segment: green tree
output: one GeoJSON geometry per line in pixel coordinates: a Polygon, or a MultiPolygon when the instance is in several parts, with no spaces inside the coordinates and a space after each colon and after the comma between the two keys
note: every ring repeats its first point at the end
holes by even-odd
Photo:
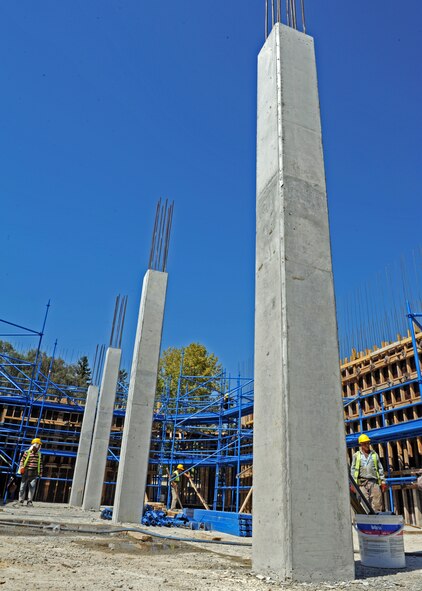
{"type": "Polygon", "coordinates": [[[186,410],[190,410],[195,402],[201,401],[206,404],[221,388],[221,380],[212,378],[222,373],[222,366],[215,354],[208,352],[205,346],[199,343],[192,343],[183,349],[181,348],[170,347],[163,352],[160,360],[159,371],[159,377],[157,387],[157,393],[160,397],[166,386],[170,387],[170,399],[176,398],[180,372],[185,376],[190,376],[183,379],[181,383],[181,390],[184,394],[184,405],[186,410]]]}
{"type": "MultiPolygon", "coordinates": [[[[51,367],[50,380],[58,384],[65,385],[81,386],[85,387],[87,383],[84,378],[87,374],[79,368],[79,364],[82,359],[86,359],[86,365],[88,361],[87,357],[82,357],[77,364],[68,364],[61,358],[55,358],[51,364],[52,358],[41,350],[37,361],[40,363],[40,370],[43,375],[47,377],[51,367]],[[77,379],[82,378],[80,383],[77,379]]],[[[33,348],[24,353],[17,352],[12,344],[6,341],[0,341],[0,353],[3,353],[18,360],[34,364],[37,353],[37,349],[33,348]]],[[[18,361],[17,364],[18,368],[15,368],[10,365],[6,367],[8,374],[14,378],[22,379],[24,373],[30,379],[32,375],[32,366],[23,364],[18,361]]],[[[88,383],[91,381],[89,365],[88,367],[89,379],[88,383]]]]}
{"type": "Polygon", "coordinates": [[[82,356],[78,361],[76,365],[75,372],[75,376],[76,380],[75,385],[81,387],[87,387],[91,382],[92,377],[91,376],[91,370],[89,366],[88,356],[82,356]]]}

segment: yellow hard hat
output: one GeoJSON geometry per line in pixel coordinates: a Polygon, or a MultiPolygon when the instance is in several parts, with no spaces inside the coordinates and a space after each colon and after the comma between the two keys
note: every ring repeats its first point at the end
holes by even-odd
{"type": "Polygon", "coordinates": [[[31,442],[31,444],[36,444],[41,445],[42,443],[41,439],[37,438],[34,438],[31,442]]]}
{"type": "Polygon", "coordinates": [[[178,470],[184,470],[184,468],[183,464],[178,464],[177,467],[178,470]]]}
{"type": "Polygon", "coordinates": [[[369,437],[365,434],[363,434],[359,436],[358,441],[359,444],[366,443],[371,441],[369,437]]]}

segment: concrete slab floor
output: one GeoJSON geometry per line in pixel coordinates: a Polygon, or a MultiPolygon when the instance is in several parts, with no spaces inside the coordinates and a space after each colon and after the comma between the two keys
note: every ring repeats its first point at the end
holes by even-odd
{"type": "MultiPolygon", "coordinates": [[[[0,581],[1,589],[8,590],[22,585],[51,590],[81,591],[87,589],[132,589],[136,590],[171,589],[202,589],[244,591],[245,587],[249,590],[258,591],[284,588],[292,591],[338,589],[348,588],[372,591],[403,586],[412,591],[421,591],[422,556],[407,556],[407,569],[400,571],[387,571],[362,567],[359,561],[357,535],[354,539],[358,581],[333,583],[278,585],[275,581],[257,578],[251,571],[251,547],[228,546],[178,542],[170,538],[184,537],[209,540],[213,538],[249,544],[251,538],[240,538],[217,532],[194,532],[186,529],[140,528],[146,531],[167,535],[170,539],[146,541],[143,535],[119,535],[111,534],[86,535],[75,533],[54,533],[54,530],[7,526],[1,524],[9,521],[37,524],[59,524],[88,529],[114,529],[114,525],[100,518],[100,513],[58,504],[35,503],[33,507],[17,507],[12,503],[0,508],[0,581]]],[[[406,552],[422,552],[422,530],[408,527],[405,536],[406,552]]],[[[123,524],[130,527],[134,524],[123,524]]]]}

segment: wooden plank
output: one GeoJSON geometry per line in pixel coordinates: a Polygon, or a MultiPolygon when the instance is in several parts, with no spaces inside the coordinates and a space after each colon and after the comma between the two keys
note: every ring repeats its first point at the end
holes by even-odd
{"type": "Polygon", "coordinates": [[[204,499],[200,493],[198,489],[194,483],[192,478],[190,476],[186,475],[192,487],[203,505],[205,509],[209,510],[209,507],[204,499]]]}
{"type": "Polygon", "coordinates": [[[253,490],[253,486],[252,485],[248,492],[243,503],[242,504],[239,510],[239,514],[240,513],[244,512],[246,506],[252,494],[253,490]]]}

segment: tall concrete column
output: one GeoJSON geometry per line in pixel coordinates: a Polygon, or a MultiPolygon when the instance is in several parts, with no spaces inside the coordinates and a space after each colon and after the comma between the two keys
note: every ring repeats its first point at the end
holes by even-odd
{"type": "Polygon", "coordinates": [[[80,435],[77,456],[75,465],[69,504],[75,506],[82,506],[83,496],[93,435],[99,389],[98,386],[90,385],[88,389],[83,418],[80,435]]]}
{"type": "Polygon", "coordinates": [[[153,413],[158,371],[165,303],[168,275],[164,272],[148,270],[144,278],[132,364],[122,444],[113,512],[113,522],[138,522],[142,514],[149,458],[153,413]]]}
{"type": "Polygon", "coordinates": [[[86,510],[99,510],[101,501],[111,428],[121,356],[121,350],[109,347],[107,351],[104,366],[94,431],[91,448],[84,494],[82,508],[86,510]]]}
{"type": "Polygon", "coordinates": [[[316,69],[313,39],[287,26],[276,24],[259,55],[258,65],[257,195],[256,296],[255,329],[255,364],[253,546],[253,567],[255,571],[285,581],[332,581],[354,578],[351,524],[335,307],[316,69]]]}

